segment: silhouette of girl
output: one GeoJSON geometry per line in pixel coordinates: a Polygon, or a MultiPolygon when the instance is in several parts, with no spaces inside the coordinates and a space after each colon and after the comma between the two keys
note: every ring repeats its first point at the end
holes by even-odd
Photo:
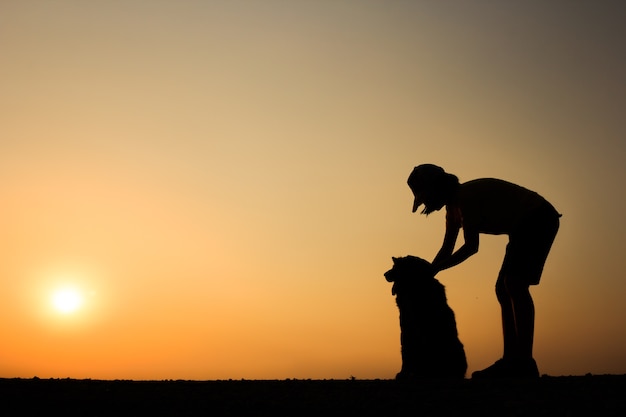
{"type": "Polygon", "coordinates": [[[435,274],[442,270],[458,265],[477,252],[479,248],[479,237],[481,233],[496,235],[507,234],[509,238],[503,263],[496,282],[496,295],[501,307],[504,349],[502,358],[486,369],[474,372],[472,378],[527,377],[539,377],[539,372],[532,353],[534,330],[534,304],[528,287],[539,283],[545,262],[559,227],[559,214],[550,203],[537,193],[509,182],[491,178],[477,179],[460,184],[457,177],[432,164],[425,164],[415,167],[407,181],[415,197],[412,211],[416,212],[420,205],[425,205],[422,214],[428,214],[446,207],[446,229],[443,244],[432,263],[435,274]],[[463,229],[464,243],[455,251],[455,245],[460,229],[463,229]]]}

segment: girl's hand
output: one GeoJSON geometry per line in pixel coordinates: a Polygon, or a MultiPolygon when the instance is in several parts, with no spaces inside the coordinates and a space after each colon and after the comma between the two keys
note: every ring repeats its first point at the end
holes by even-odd
{"type": "Polygon", "coordinates": [[[436,265],[435,263],[431,263],[430,266],[430,275],[434,277],[435,277],[438,272],[440,272],[440,270],[436,265]]]}

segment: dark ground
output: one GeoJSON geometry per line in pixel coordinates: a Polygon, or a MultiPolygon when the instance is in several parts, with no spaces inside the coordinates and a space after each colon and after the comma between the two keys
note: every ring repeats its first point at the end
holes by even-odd
{"type": "Polygon", "coordinates": [[[114,381],[59,379],[0,379],[0,414],[7,416],[47,415],[70,416],[179,416],[185,415],[228,416],[405,416],[453,416],[462,415],[497,416],[626,416],[626,375],[581,376],[555,377],[546,376],[534,381],[513,380],[483,381],[462,380],[458,381],[432,380],[408,383],[385,380],[291,380],[269,381],[250,380],[232,381],[114,381]]]}

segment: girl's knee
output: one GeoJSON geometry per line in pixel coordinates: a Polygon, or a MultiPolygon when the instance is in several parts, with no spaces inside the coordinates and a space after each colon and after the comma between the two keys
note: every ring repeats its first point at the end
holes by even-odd
{"type": "Polygon", "coordinates": [[[528,283],[523,278],[508,274],[500,274],[496,283],[496,287],[495,287],[497,299],[500,301],[514,299],[520,297],[527,297],[530,293],[528,283]]]}
{"type": "Polygon", "coordinates": [[[496,283],[495,287],[495,291],[497,299],[500,303],[500,304],[508,302],[510,302],[510,295],[508,292],[507,286],[506,286],[504,277],[499,277],[496,283]]]}

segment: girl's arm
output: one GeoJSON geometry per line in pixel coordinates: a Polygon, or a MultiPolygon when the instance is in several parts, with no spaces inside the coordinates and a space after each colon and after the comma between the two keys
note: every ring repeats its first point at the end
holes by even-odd
{"type": "Polygon", "coordinates": [[[455,243],[458,235],[459,229],[454,230],[450,230],[447,228],[443,244],[441,249],[433,261],[432,265],[436,273],[440,271],[457,265],[461,263],[477,252],[479,247],[479,233],[470,229],[464,228],[464,243],[457,251],[453,253],[455,243]]]}
{"type": "Polygon", "coordinates": [[[436,273],[445,268],[441,266],[446,264],[448,259],[452,255],[456,242],[460,228],[459,226],[446,222],[446,230],[443,243],[441,249],[440,249],[432,262],[432,265],[435,273],[436,273]]]}

